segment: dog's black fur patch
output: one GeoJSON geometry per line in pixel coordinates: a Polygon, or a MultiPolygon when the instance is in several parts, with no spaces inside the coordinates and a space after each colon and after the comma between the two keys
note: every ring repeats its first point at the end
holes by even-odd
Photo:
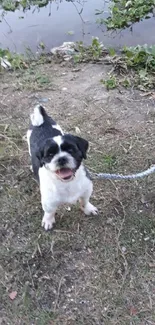
{"type": "Polygon", "coordinates": [[[45,164],[50,162],[54,156],[54,155],[58,153],[59,149],[58,144],[52,139],[57,136],[62,136],[63,142],[60,146],[61,151],[67,152],[75,159],[76,163],[76,171],[79,167],[83,159],[86,159],[86,153],[88,149],[88,141],[79,137],[69,134],[62,135],[61,131],[53,127],[57,124],[52,118],[48,116],[46,112],[41,105],[39,108],[40,113],[43,117],[43,123],[39,126],[35,126],[31,124],[30,129],[32,132],[30,138],[30,146],[32,165],[34,174],[39,182],[39,177],[38,172],[40,167],[41,167],[45,164]]]}
{"type": "MultiPolygon", "coordinates": [[[[32,166],[34,174],[38,181],[39,181],[38,171],[41,166],[40,165],[40,159],[42,158],[43,154],[44,147],[47,140],[59,135],[62,135],[61,131],[55,128],[51,127],[57,124],[56,123],[50,116],[49,117],[45,110],[41,105],[40,107],[40,112],[43,117],[44,121],[40,126],[35,126],[31,124],[29,129],[33,131],[32,132],[30,138],[30,146],[31,156],[32,166]]],[[[57,149],[58,151],[58,147],[57,145],[57,149]]]]}

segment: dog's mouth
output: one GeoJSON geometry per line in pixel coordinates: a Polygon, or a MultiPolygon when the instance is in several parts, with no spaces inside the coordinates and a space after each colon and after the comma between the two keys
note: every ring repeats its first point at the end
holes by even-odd
{"type": "Polygon", "coordinates": [[[68,168],[62,168],[56,171],[56,175],[62,180],[65,181],[70,180],[74,177],[75,171],[75,170],[68,168]]]}

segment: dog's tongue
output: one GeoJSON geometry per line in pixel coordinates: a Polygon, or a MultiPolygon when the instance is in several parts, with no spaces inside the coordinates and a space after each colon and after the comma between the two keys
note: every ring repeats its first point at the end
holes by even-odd
{"type": "Polygon", "coordinates": [[[63,179],[71,177],[73,175],[73,171],[71,169],[67,168],[62,168],[56,172],[58,176],[62,178],[63,179]]]}

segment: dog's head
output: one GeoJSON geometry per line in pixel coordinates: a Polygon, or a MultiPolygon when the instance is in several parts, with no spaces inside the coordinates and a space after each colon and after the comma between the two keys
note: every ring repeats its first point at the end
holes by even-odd
{"type": "Polygon", "coordinates": [[[82,138],[68,134],[62,136],[58,136],[51,139],[47,139],[44,144],[39,150],[37,154],[37,158],[39,159],[40,167],[45,166],[49,170],[54,173],[57,177],[63,181],[68,181],[73,178],[83,159],[86,159],[86,155],[88,148],[88,141],[82,138]]]}

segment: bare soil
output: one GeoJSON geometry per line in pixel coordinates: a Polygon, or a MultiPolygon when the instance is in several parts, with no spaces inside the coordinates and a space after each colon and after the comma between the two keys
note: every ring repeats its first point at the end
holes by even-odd
{"type": "Polygon", "coordinates": [[[76,66],[69,63],[52,63],[35,65],[28,70],[1,74],[0,93],[0,191],[1,201],[0,210],[1,214],[0,233],[0,324],[7,325],[149,325],[155,324],[155,218],[155,195],[154,191],[155,175],[136,181],[94,181],[94,193],[91,201],[100,209],[97,217],[85,217],[77,206],[61,208],[58,212],[55,228],[50,232],[45,232],[41,227],[42,210],[41,210],[39,189],[29,168],[30,162],[26,143],[23,138],[29,125],[29,114],[34,105],[40,101],[56,121],[68,132],[80,134],[90,141],[90,150],[86,164],[93,171],[106,171],[127,173],[143,170],[155,162],[154,144],[155,140],[155,119],[154,98],[148,98],[138,91],[119,89],[108,92],[100,81],[107,78],[107,74],[110,68],[102,64],[83,64],[76,66]]]}

